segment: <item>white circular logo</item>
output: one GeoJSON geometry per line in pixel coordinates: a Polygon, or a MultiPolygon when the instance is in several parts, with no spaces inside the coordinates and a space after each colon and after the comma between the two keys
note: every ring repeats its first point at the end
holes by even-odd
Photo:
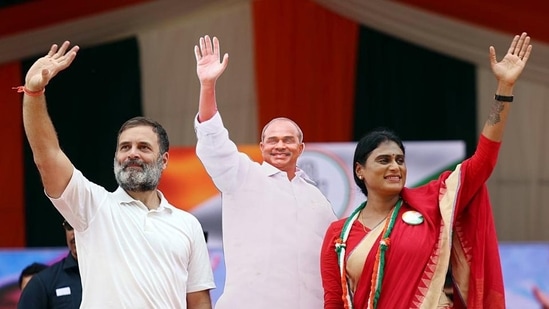
{"type": "Polygon", "coordinates": [[[326,151],[316,148],[312,150],[308,149],[301,155],[298,161],[298,165],[317,185],[320,190],[331,203],[334,211],[339,219],[344,214],[350,206],[351,195],[353,192],[350,188],[352,177],[349,172],[349,168],[338,156],[326,151]]]}

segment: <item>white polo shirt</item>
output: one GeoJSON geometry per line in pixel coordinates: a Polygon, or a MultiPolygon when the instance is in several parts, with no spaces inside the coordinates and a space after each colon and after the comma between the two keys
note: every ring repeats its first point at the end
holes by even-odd
{"type": "Polygon", "coordinates": [[[304,309],[323,308],[323,290],[320,272],[320,253],[324,235],[329,224],[337,219],[328,201],[302,170],[290,182],[286,173],[267,163],[260,164],[251,160],[246,154],[239,153],[236,146],[230,139],[218,112],[212,119],[199,123],[195,117],[195,127],[198,139],[196,152],[217,187],[222,193],[222,212],[223,244],[226,270],[225,290],[216,304],[216,309],[256,308],[267,309],[304,309]]]}
{"type": "Polygon", "coordinates": [[[133,199],[121,188],[112,193],[86,179],[79,170],[75,169],[68,185],[61,197],[57,199],[50,199],[66,220],[74,227],[79,265],[83,287],[81,308],[92,309],[121,308],[142,309],[159,308],[186,308],[186,293],[215,288],[211,265],[201,225],[194,216],[169,204],[160,192],[161,202],[158,209],[150,210],[141,202],[133,199]]]}

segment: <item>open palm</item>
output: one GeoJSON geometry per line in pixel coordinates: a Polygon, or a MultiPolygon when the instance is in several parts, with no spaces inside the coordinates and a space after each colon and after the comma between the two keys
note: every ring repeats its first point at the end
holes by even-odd
{"type": "Polygon", "coordinates": [[[228,62],[228,54],[224,54],[223,61],[220,61],[220,51],[218,38],[214,37],[212,41],[207,34],[204,38],[200,38],[199,42],[199,46],[195,46],[195,55],[197,63],[197,73],[198,77],[201,82],[214,82],[223,72],[227,66],[228,62]]]}
{"type": "Polygon", "coordinates": [[[513,85],[524,68],[530,55],[532,48],[530,44],[530,37],[524,33],[520,36],[515,36],[504,58],[499,63],[497,61],[494,47],[490,47],[490,61],[492,70],[498,80],[513,85]]]}
{"type": "Polygon", "coordinates": [[[66,52],[71,42],[66,41],[59,47],[55,44],[52,45],[47,55],[42,57],[35,62],[28,71],[25,79],[26,87],[33,90],[38,90],[43,89],[56,74],[69,66],[74,59],[79,48],[78,46],[74,46],[67,54],[66,52]]]}

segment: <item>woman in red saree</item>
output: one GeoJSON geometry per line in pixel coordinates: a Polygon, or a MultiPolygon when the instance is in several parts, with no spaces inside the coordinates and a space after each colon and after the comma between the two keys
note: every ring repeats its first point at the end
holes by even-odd
{"type": "Polygon", "coordinates": [[[459,308],[505,308],[504,290],[495,229],[486,183],[496,163],[515,83],[523,70],[531,52],[530,37],[524,34],[515,36],[504,58],[498,63],[494,48],[490,47],[490,61],[492,70],[498,82],[495,99],[474,154],[451,171],[443,172],[438,179],[418,188],[405,188],[406,176],[405,151],[401,140],[389,130],[372,131],[358,142],[354,156],[355,181],[367,198],[349,217],[335,222],[327,230],[322,249],[321,259],[322,277],[325,294],[325,309],[459,308]],[[450,268],[454,285],[454,298],[451,302],[443,292],[445,277],[450,268]]]}

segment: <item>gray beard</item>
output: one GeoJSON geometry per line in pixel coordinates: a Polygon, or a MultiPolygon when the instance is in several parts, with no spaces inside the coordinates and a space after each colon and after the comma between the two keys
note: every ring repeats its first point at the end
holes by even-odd
{"type": "Polygon", "coordinates": [[[118,185],[126,191],[135,192],[143,192],[155,190],[158,185],[162,171],[162,158],[160,155],[155,163],[146,164],[141,160],[129,160],[123,163],[119,163],[115,157],[114,162],[114,173],[118,185]],[[127,167],[129,163],[134,164],[136,163],[141,165],[142,170],[139,170],[127,167]]]}

